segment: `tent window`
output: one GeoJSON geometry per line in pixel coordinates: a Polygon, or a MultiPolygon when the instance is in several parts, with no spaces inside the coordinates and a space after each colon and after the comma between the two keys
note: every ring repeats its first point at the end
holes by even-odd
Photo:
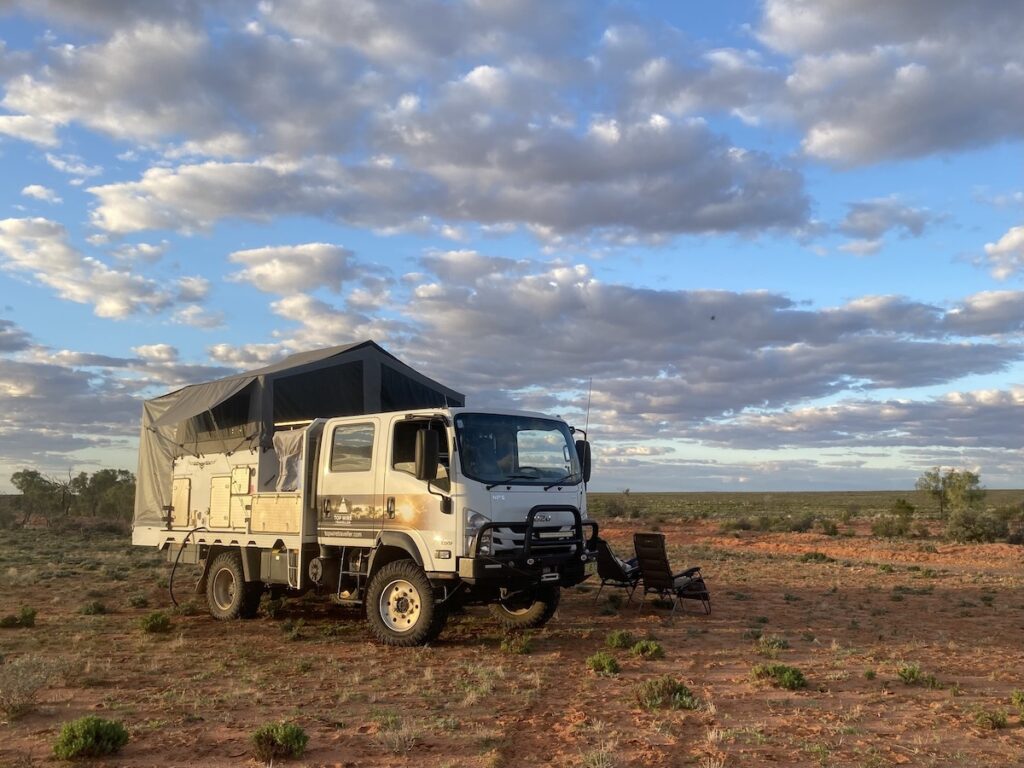
{"type": "Polygon", "coordinates": [[[330,466],[331,472],[358,472],[369,471],[372,466],[373,445],[375,429],[372,423],[344,425],[336,427],[333,433],[330,466]]]}

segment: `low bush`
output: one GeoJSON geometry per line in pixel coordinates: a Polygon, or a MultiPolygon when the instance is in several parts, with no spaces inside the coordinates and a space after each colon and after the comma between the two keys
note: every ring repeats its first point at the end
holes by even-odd
{"type": "Polygon", "coordinates": [[[1008,719],[1006,711],[1001,709],[994,710],[978,710],[975,714],[975,723],[979,726],[991,730],[1003,729],[1007,727],[1008,719]]]}
{"type": "Polygon", "coordinates": [[[519,655],[530,654],[533,650],[533,643],[532,639],[529,635],[521,634],[509,634],[501,640],[501,650],[505,653],[519,655]]]}
{"type": "Polygon", "coordinates": [[[742,531],[751,531],[754,527],[753,523],[746,517],[739,517],[734,519],[728,520],[722,522],[720,528],[721,532],[742,531]]]}
{"type": "Polygon", "coordinates": [[[94,600],[82,606],[81,613],[85,615],[101,615],[106,613],[106,608],[105,604],[98,600],[94,600]]]}
{"type": "Polygon", "coordinates": [[[625,630],[613,630],[606,638],[606,644],[609,648],[618,649],[630,648],[636,642],[634,636],[629,632],[625,630]]]}
{"type": "Polygon", "coordinates": [[[148,599],[142,595],[134,595],[129,598],[128,603],[131,608],[148,608],[149,603],[148,599]]]}
{"type": "Polygon", "coordinates": [[[835,559],[821,552],[813,551],[811,552],[806,552],[799,558],[800,562],[807,563],[830,563],[835,562],[835,559]]]}
{"type": "Polygon", "coordinates": [[[694,710],[700,708],[700,702],[687,686],[677,680],[670,675],[666,675],[659,678],[643,682],[634,688],[634,694],[637,701],[644,709],[652,710],[665,708],[694,710]]]}
{"type": "Polygon", "coordinates": [[[1024,690],[1016,689],[1011,693],[1011,702],[1017,709],[1021,716],[1024,717],[1024,690]]]}
{"type": "Polygon", "coordinates": [[[833,520],[825,518],[818,521],[823,534],[830,536],[837,536],[839,532],[838,526],[833,520]]]}
{"type": "Polygon", "coordinates": [[[612,656],[606,652],[600,651],[589,657],[586,661],[587,667],[600,675],[610,675],[617,674],[620,670],[620,666],[617,660],[612,656]]]}
{"type": "Polygon", "coordinates": [[[268,764],[276,759],[298,757],[304,753],[309,741],[308,736],[302,728],[294,724],[282,722],[262,726],[255,731],[252,736],[255,757],[268,764]]]}
{"type": "Polygon", "coordinates": [[[144,632],[154,634],[160,634],[169,632],[172,627],[172,621],[168,615],[160,611],[156,611],[147,615],[140,620],[140,625],[144,632]]]}
{"type": "Polygon", "coordinates": [[[784,650],[790,647],[788,641],[783,637],[776,635],[765,635],[758,638],[756,645],[756,650],[758,654],[771,658],[775,658],[779,650],[784,650]]]}
{"type": "Polygon", "coordinates": [[[913,663],[900,666],[896,671],[898,676],[905,685],[923,685],[930,688],[937,688],[941,687],[934,675],[924,673],[919,664],[913,663]]]}
{"type": "Polygon", "coordinates": [[[60,665],[53,660],[26,656],[22,656],[0,665],[0,710],[12,720],[33,710],[39,691],[45,686],[61,671],[60,665]]]}
{"type": "Polygon", "coordinates": [[[797,668],[781,664],[759,664],[752,669],[752,675],[755,680],[766,680],[775,686],[790,690],[796,690],[806,687],[807,683],[803,673],[797,668]]]}
{"type": "Polygon", "coordinates": [[[0,620],[0,628],[29,628],[34,627],[37,613],[35,609],[27,606],[21,608],[18,614],[11,614],[3,616],[0,620]]]}
{"type": "Polygon", "coordinates": [[[647,639],[639,641],[632,645],[631,650],[632,654],[643,658],[654,659],[663,658],[665,654],[663,648],[657,641],[647,639]]]}
{"type": "Polygon", "coordinates": [[[971,542],[991,542],[1007,538],[1009,533],[1009,519],[998,511],[982,510],[967,508],[962,508],[950,512],[946,522],[945,535],[951,540],[962,543],[971,542]]]}
{"type": "Polygon", "coordinates": [[[129,741],[129,735],[122,723],[93,716],[87,716],[67,723],[63,726],[54,746],[54,753],[57,758],[64,760],[93,757],[99,757],[116,753],[129,741]]]}

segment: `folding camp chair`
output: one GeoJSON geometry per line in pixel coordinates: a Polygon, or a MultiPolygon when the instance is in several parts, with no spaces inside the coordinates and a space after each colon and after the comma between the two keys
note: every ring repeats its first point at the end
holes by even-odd
{"type": "Polygon", "coordinates": [[[635,560],[627,561],[620,560],[612,551],[607,541],[599,537],[595,541],[598,556],[597,563],[597,572],[602,581],[594,602],[597,602],[603,589],[606,584],[628,590],[629,597],[627,605],[631,602],[634,593],[640,581],[640,570],[635,560]]]}
{"type": "Polygon", "coordinates": [[[642,606],[647,594],[652,592],[664,599],[672,599],[671,617],[682,600],[699,600],[706,615],[711,613],[710,594],[703,579],[699,565],[673,575],[667,556],[664,535],[659,533],[635,533],[634,544],[643,585],[643,594],[639,605],[642,606]]]}

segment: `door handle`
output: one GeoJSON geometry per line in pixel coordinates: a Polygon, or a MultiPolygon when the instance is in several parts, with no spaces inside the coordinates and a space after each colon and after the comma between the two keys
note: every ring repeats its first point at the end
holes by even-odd
{"type": "Polygon", "coordinates": [[[323,502],[323,516],[327,517],[331,516],[331,504],[329,498],[325,498],[323,502]]]}
{"type": "Polygon", "coordinates": [[[386,507],[387,515],[389,519],[394,519],[396,513],[395,510],[395,497],[387,497],[386,507]]]}

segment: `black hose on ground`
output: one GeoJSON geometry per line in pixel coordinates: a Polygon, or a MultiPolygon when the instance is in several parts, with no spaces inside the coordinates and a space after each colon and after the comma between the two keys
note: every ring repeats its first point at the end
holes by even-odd
{"type": "Polygon", "coordinates": [[[176,609],[178,604],[174,596],[173,587],[174,576],[182,554],[188,540],[196,531],[208,531],[204,526],[198,526],[188,532],[182,541],[170,573],[168,587],[169,595],[172,603],[176,609]]]}

